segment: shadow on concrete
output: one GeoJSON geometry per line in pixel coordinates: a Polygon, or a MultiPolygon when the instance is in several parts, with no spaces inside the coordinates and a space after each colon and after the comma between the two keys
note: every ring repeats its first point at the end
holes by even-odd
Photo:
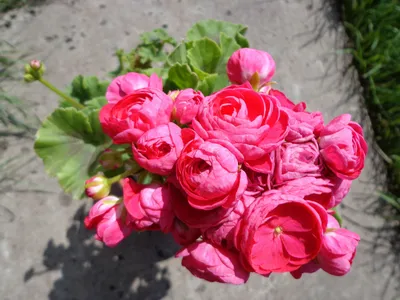
{"type": "Polygon", "coordinates": [[[158,232],[151,232],[135,233],[113,249],[104,247],[93,240],[93,232],[88,231],[83,225],[83,220],[86,214],[85,206],[83,204],[76,212],[72,223],[67,232],[68,244],[57,245],[50,239],[43,254],[43,263],[44,269],[38,270],[31,268],[26,271],[24,278],[25,283],[33,277],[38,276],[44,273],[55,270],[61,270],[61,278],[55,281],[47,299],[53,300],[112,300],[116,299],[145,300],[160,299],[167,294],[170,287],[167,269],[159,267],[156,263],[173,256],[178,249],[178,247],[171,237],[158,232]]]}
{"type": "Polygon", "coordinates": [[[352,196],[357,207],[353,207],[345,201],[341,205],[344,223],[353,224],[362,232],[367,232],[368,239],[361,239],[361,247],[369,254],[370,260],[365,262],[366,272],[372,272],[380,274],[384,272],[390,273],[381,288],[381,299],[386,299],[388,291],[392,285],[400,295],[400,219],[395,219],[396,215],[390,212],[393,208],[380,198],[379,193],[387,190],[387,168],[385,156],[376,143],[370,120],[363,97],[363,89],[361,85],[362,80],[353,65],[350,53],[351,42],[347,37],[342,27],[336,25],[341,21],[341,1],[333,0],[325,0],[319,7],[315,7],[314,0],[309,0],[310,17],[314,20],[314,25],[309,31],[298,34],[309,37],[301,47],[305,47],[313,43],[317,43],[326,34],[333,35],[335,42],[335,48],[330,51],[325,59],[327,67],[323,75],[312,79],[326,84],[321,84],[329,87],[328,90],[321,91],[321,98],[324,92],[337,89],[346,91],[338,106],[348,107],[358,103],[359,107],[358,111],[352,114],[354,119],[362,124],[369,149],[368,157],[372,165],[369,169],[368,182],[359,181],[366,187],[365,191],[352,196]],[[373,219],[379,217],[384,219],[383,225],[374,226],[373,219]],[[334,78],[338,70],[343,74],[342,79],[334,78]]]}

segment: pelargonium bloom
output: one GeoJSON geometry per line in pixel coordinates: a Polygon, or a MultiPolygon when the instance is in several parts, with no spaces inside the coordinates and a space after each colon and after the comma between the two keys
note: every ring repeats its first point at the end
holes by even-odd
{"type": "Polygon", "coordinates": [[[246,166],[258,172],[266,173],[270,173],[272,169],[272,165],[270,152],[279,146],[283,142],[288,130],[288,114],[282,110],[276,98],[265,94],[258,93],[253,90],[247,84],[242,86],[230,86],[206,98],[201,110],[192,123],[193,129],[204,139],[216,139],[229,141],[243,155],[243,159],[246,166]]]}
{"type": "Polygon", "coordinates": [[[309,262],[316,257],[321,248],[324,222],[326,222],[326,213],[324,209],[317,204],[311,205],[299,197],[277,191],[268,191],[256,201],[251,204],[237,226],[235,234],[235,244],[241,253],[242,257],[255,272],[266,276],[272,272],[283,272],[292,271],[309,262]]]}
{"type": "Polygon", "coordinates": [[[248,81],[256,88],[258,88],[270,81],[275,73],[275,63],[271,55],[264,51],[248,48],[243,48],[234,52],[229,59],[227,63],[227,74],[231,82],[235,84],[242,84],[248,81]]]}
{"type": "Polygon", "coordinates": [[[155,229],[160,229],[164,232],[171,232],[175,216],[173,213],[171,201],[172,195],[167,186],[155,183],[144,185],[137,183],[132,178],[126,178],[123,182],[124,203],[126,207],[129,216],[129,220],[133,223],[138,230],[155,229]]]}
{"type": "Polygon", "coordinates": [[[105,133],[112,138],[115,144],[133,143],[137,141],[143,133],[160,125],[169,123],[173,105],[172,99],[160,90],[156,89],[145,88],[137,90],[121,99],[115,104],[106,104],[100,111],[99,117],[102,128],[105,133]]]}
{"type": "Polygon", "coordinates": [[[100,241],[104,242],[108,247],[114,247],[118,244],[134,230],[134,226],[129,223],[126,217],[126,211],[122,201],[117,197],[113,196],[109,196],[97,201],[90,210],[89,215],[84,219],[85,226],[89,229],[96,229],[96,233],[95,238],[100,241]]]}
{"type": "Polygon", "coordinates": [[[297,179],[285,182],[285,183],[277,188],[283,192],[296,195],[305,199],[316,202],[323,206],[324,208],[329,209],[335,207],[342,201],[349,191],[352,183],[350,180],[343,180],[335,176],[314,177],[310,176],[297,179]]]}
{"type": "Polygon", "coordinates": [[[239,221],[242,217],[245,211],[253,202],[257,200],[256,198],[250,195],[244,194],[239,200],[232,211],[224,222],[219,225],[207,228],[206,230],[203,230],[203,237],[208,240],[217,245],[221,246],[225,248],[230,249],[234,248],[234,235],[236,227],[239,221]]]}
{"type": "Polygon", "coordinates": [[[149,130],[140,137],[137,142],[132,144],[132,149],[135,160],[140,166],[153,173],[165,176],[172,172],[176,161],[180,154],[183,147],[183,143],[181,135],[181,128],[175,124],[170,122],[170,123],[158,126],[149,130]]]}
{"type": "Polygon", "coordinates": [[[187,195],[187,201],[193,208],[204,210],[211,210],[222,206],[227,207],[231,206],[243,193],[247,185],[247,178],[244,172],[240,170],[238,161],[235,155],[227,148],[223,145],[208,141],[204,142],[198,139],[194,139],[186,144],[176,164],[176,176],[182,188],[187,195]]]}
{"type": "Polygon", "coordinates": [[[186,267],[194,276],[204,279],[210,282],[216,282],[234,284],[238,285],[247,282],[250,273],[246,271],[241,264],[237,253],[212,244],[206,241],[196,242],[179,251],[176,255],[176,257],[182,257],[182,266],[186,267]]]}
{"type": "Polygon", "coordinates": [[[200,237],[201,233],[200,229],[196,228],[192,228],[188,226],[180,220],[176,218],[175,217],[171,233],[175,241],[180,245],[186,245],[190,244],[194,242],[200,237]]]}
{"type": "MultiPolygon", "coordinates": [[[[349,272],[356,253],[356,249],[361,238],[355,233],[344,228],[340,228],[339,224],[335,220],[328,223],[328,227],[324,235],[322,246],[317,258],[317,260],[321,268],[326,272],[332,275],[339,276],[343,276],[349,272]]],[[[329,217],[333,219],[330,215],[329,217]]]]}
{"type": "Polygon", "coordinates": [[[324,235],[321,249],[317,257],[312,261],[291,272],[292,276],[297,279],[301,277],[303,273],[312,273],[322,269],[329,274],[337,276],[343,276],[349,272],[356,252],[356,248],[360,239],[359,235],[341,227],[337,221],[332,215],[328,215],[328,220],[324,235]]]}
{"type": "Polygon", "coordinates": [[[174,100],[173,117],[176,120],[181,124],[189,124],[196,117],[200,107],[202,104],[204,99],[204,95],[200,91],[196,91],[192,89],[185,89],[180,91],[179,91],[174,100]]]}
{"type": "Polygon", "coordinates": [[[126,96],[132,93],[136,90],[144,88],[152,88],[162,90],[162,79],[160,78],[154,73],[149,77],[143,74],[129,72],[129,73],[116,77],[107,88],[106,97],[108,103],[112,104],[116,103],[126,96]]]}
{"type": "MultiPolygon", "coordinates": [[[[254,171],[246,167],[242,167],[245,172],[248,178],[248,185],[245,193],[252,196],[257,197],[259,196],[266,191],[272,188],[272,179],[273,173],[269,174],[262,173],[254,171]]],[[[270,160],[274,163],[274,157],[270,160]]],[[[270,156],[274,156],[274,151],[270,156]]]]}
{"type": "Polygon", "coordinates": [[[276,157],[275,159],[276,163],[276,167],[274,177],[276,185],[277,184],[295,179],[301,178],[307,176],[311,176],[316,177],[320,176],[323,168],[322,162],[320,158],[319,147],[317,142],[314,138],[309,141],[302,143],[292,143],[288,142],[284,143],[275,151],[276,157]]]}
{"type": "Polygon", "coordinates": [[[363,131],[360,125],[355,122],[351,121],[351,115],[347,114],[344,114],[332,120],[320,133],[319,145],[321,149],[321,154],[326,164],[339,178],[352,180],[357,178],[360,174],[364,166],[364,163],[368,148],[363,135],[363,131]]]}

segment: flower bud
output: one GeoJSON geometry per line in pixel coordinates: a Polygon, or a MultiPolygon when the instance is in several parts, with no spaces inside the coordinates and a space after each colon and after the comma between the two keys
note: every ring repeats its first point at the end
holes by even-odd
{"type": "Polygon", "coordinates": [[[32,60],[30,63],[30,67],[34,70],[38,70],[40,69],[42,64],[41,63],[39,60],[32,60]]]}
{"type": "Polygon", "coordinates": [[[126,161],[125,162],[125,168],[127,171],[131,171],[131,174],[135,174],[139,172],[142,168],[143,167],[140,167],[136,161],[132,160],[128,160],[126,161]]]}
{"type": "Polygon", "coordinates": [[[45,67],[43,63],[41,61],[37,60],[32,60],[30,63],[25,65],[24,68],[25,72],[24,79],[26,82],[32,82],[36,80],[39,80],[43,75],[45,71],[45,67]]]}
{"type": "Polygon", "coordinates": [[[101,175],[97,175],[85,181],[85,192],[87,196],[95,200],[99,200],[109,195],[110,191],[110,185],[107,178],[101,175]]]}
{"type": "Polygon", "coordinates": [[[107,170],[111,170],[120,168],[123,164],[123,161],[121,153],[108,148],[100,155],[99,159],[99,163],[107,170]]]}
{"type": "Polygon", "coordinates": [[[28,83],[32,82],[36,80],[31,74],[25,74],[23,78],[24,78],[24,81],[28,83]]]}
{"type": "Polygon", "coordinates": [[[227,74],[231,82],[235,84],[242,84],[248,81],[256,90],[270,81],[275,73],[275,62],[269,53],[255,49],[243,48],[234,52],[227,62],[227,74]]]}

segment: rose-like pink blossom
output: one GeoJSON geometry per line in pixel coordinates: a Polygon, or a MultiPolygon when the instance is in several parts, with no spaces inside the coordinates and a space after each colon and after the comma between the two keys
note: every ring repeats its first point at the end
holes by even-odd
{"type": "Polygon", "coordinates": [[[279,146],[283,141],[287,133],[288,127],[288,114],[282,110],[276,98],[265,94],[261,94],[254,91],[244,84],[243,86],[230,86],[206,98],[201,110],[192,123],[193,128],[199,135],[202,139],[216,139],[228,141],[242,154],[246,166],[258,172],[265,173],[270,173],[272,170],[272,164],[270,152],[279,146]]]}
{"type": "Polygon", "coordinates": [[[140,166],[153,173],[165,176],[172,172],[176,161],[180,154],[183,147],[183,143],[181,133],[181,128],[175,124],[170,122],[170,123],[164,125],[160,125],[148,131],[141,136],[136,143],[133,143],[132,148],[133,154],[136,161],[140,166]]]}
{"type": "Polygon", "coordinates": [[[349,272],[354,258],[360,237],[356,234],[344,228],[328,228],[324,236],[322,246],[317,258],[320,266],[324,271],[332,275],[339,276],[343,276],[349,272]]]}
{"type": "Polygon", "coordinates": [[[329,274],[337,276],[343,276],[349,272],[354,258],[360,237],[355,233],[343,228],[340,228],[340,226],[336,219],[332,216],[328,215],[327,223],[324,230],[325,232],[320,252],[316,258],[309,263],[302,266],[298,269],[291,272],[292,276],[297,279],[301,277],[303,273],[312,273],[322,269],[329,274]]]}
{"type": "Polygon", "coordinates": [[[323,206],[326,210],[335,207],[340,203],[350,190],[351,182],[350,180],[343,180],[334,176],[331,177],[305,177],[285,182],[285,183],[277,188],[283,192],[293,194],[308,200],[316,202],[323,206]]]}
{"type": "Polygon", "coordinates": [[[216,282],[234,284],[238,285],[247,282],[250,273],[246,271],[241,264],[237,253],[217,246],[205,241],[194,243],[183,249],[176,254],[176,257],[182,257],[182,266],[186,267],[194,276],[204,279],[210,282],[216,282]]]}
{"type": "Polygon", "coordinates": [[[323,167],[320,156],[317,140],[313,139],[303,143],[292,143],[288,142],[284,143],[275,151],[276,157],[276,166],[274,179],[276,184],[280,184],[283,182],[301,178],[307,176],[311,176],[316,177],[320,176],[323,167]]]}
{"type": "Polygon", "coordinates": [[[186,245],[190,244],[194,242],[200,237],[201,233],[200,229],[195,228],[191,228],[189,227],[180,220],[176,218],[175,217],[171,233],[175,241],[180,245],[186,245]]]}
{"type": "Polygon", "coordinates": [[[121,99],[115,104],[106,104],[100,111],[99,117],[102,128],[105,133],[112,138],[115,144],[133,143],[137,141],[141,136],[145,132],[160,125],[169,123],[173,105],[172,99],[160,90],[156,89],[145,88],[137,90],[121,99]]]}
{"type": "Polygon", "coordinates": [[[244,194],[239,200],[235,206],[232,212],[229,214],[227,219],[221,224],[217,226],[207,228],[203,233],[203,237],[208,240],[217,245],[221,246],[225,248],[230,249],[234,247],[234,235],[236,227],[239,221],[242,217],[245,211],[256,199],[256,198],[250,195],[244,194]]]}
{"type": "Polygon", "coordinates": [[[322,207],[317,204],[313,205],[296,196],[282,193],[278,191],[268,191],[251,204],[238,224],[235,233],[235,244],[241,253],[242,257],[255,272],[266,276],[272,272],[283,272],[292,271],[309,262],[316,257],[321,247],[323,232],[323,227],[326,222],[326,213],[322,207]]]}
{"type": "Polygon", "coordinates": [[[365,157],[367,153],[368,148],[363,135],[363,131],[360,125],[355,122],[351,121],[351,117],[348,113],[335,118],[321,131],[319,143],[321,150],[321,154],[326,164],[339,178],[352,180],[359,176],[364,166],[365,157]]]}
{"type": "Polygon", "coordinates": [[[204,99],[204,95],[200,91],[196,91],[192,89],[187,89],[179,91],[174,100],[173,118],[181,124],[186,124],[190,123],[196,117],[200,107],[204,99]]]}
{"type": "Polygon", "coordinates": [[[153,74],[149,77],[143,74],[131,72],[117,77],[116,77],[107,88],[106,98],[110,104],[114,104],[126,96],[132,93],[136,90],[144,88],[152,88],[162,90],[162,79],[155,74],[153,74]]]}
{"type": "Polygon", "coordinates": [[[323,128],[323,118],[321,112],[306,112],[306,103],[302,102],[295,105],[292,101],[287,98],[285,94],[278,90],[272,89],[268,91],[269,95],[276,98],[279,102],[283,108],[289,115],[289,131],[285,139],[287,141],[295,143],[300,143],[305,142],[318,137],[320,132],[323,128]]]}
{"type": "MultiPolygon", "coordinates": [[[[248,183],[247,188],[245,193],[252,196],[256,197],[259,196],[266,191],[271,189],[272,185],[272,174],[266,174],[254,171],[244,166],[243,170],[245,171],[248,178],[248,183]]],[[[271,156],[275,154],[274,151],[271,155],[271,156]]],[[[270,160],[274,162],[274,158],[270,160]]]]}
{"type": "Polygon", "coordinates": [[[147,185],[138,184],[132,178],[126,178],[123,182],[124,203],[129,215],[129,219],[135,226],[138,230],[155,229],[159,228],[164,232],[171,232],[175,216],[173,213],[171,201],[172,195],[168,187],[168,186],[155,183],[147,185]]]}
{"type": "Polygon", "coordinates": [[[211,210],[220,206],[228,207],[232,205],[243,193],[247,185],[247,178],[245,173],[240,170],[238,161],[235,155],[227,148],[219,144],[208,141],[204,142],[198,139],[194,139],[186,144],[176,164],[176,176],[182,188],[187,195],[187,201],[194,208],[202,210],[211,210]]]}
{"type": "Polygon", "coordinates": [[[289,117],[289,131],[286,140],[290,142],[299,143],[305,142],[313,139],[318,136],[320,132],[323,127],[323,118],[321,112],[313,112],[297,111],[299,112],[287,110],[289,117]]]}
{"type": "Polygon", "coordinates": [[[134,228],[126,219],[126,211],[121,199],[114,196],[109,196],[97,201],[90,210],[89,214],[84,221],[85,225],[88,229],[92,229],[96,228],[96,233],[95,238],[100,241],[104,242],[108,247],[114,247],[132,232],[134,228]]]}
{"type": "Polygon", "coordinates": [[[234,52],[229,59],[227,63],[227,74],[231,82],[235,84],[242,84],[248,81],[252,83],[256,88],[260,87],[271,80],[275,72],[275,63],[272,57],[269,53],[262,51],[254,49],[248,48],[243,48],[234,52]]]}

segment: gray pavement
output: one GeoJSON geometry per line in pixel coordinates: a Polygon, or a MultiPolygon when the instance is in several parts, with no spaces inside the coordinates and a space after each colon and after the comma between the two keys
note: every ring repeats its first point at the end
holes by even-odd
{"type": "MultiPolygon", "coordinates": [[[[385,237],[391,233],[390,229],[381,229],[385,221],[367,211],[374,199],[373,194],[377,187],[376,156],[372,149],[363,174],[354,184],[342,208],[345,226],[361,235],[362,241],[351,272],[346,277],[338,278],[320,272],[295,280],[288,275],[272,275],[269,279],[254,275],[245,286],[211,284],[195,278],[180,266],[180,261],[172,257],[177,248],[170,237],[155,233],[135,234],[115,249],[103,248],[82,225],[87,203],[72,200],[63,194],[56,181],[45,174],[41,161],[34,159],[13,175],[15,181],[0,187],[0,298],[6,300],[96,300],[133,299],[204,300],[213,299],[283,300],[399,299],[399,262],[385,237]]],[[[350,112],[358,121],[362,115],[358,105],[358,84],[353,71],[343,75],[349,58],[338,53],[345,40],[343,29],[337,18],[336,10],[324,0],[213,0],[142,0],[60,0],[28,10],[24,9],[8,13],[1,18],[1,37],[29,53],[29,58],[43,59],[48,67],[48,78],[59,87],[66,86],[76,74],[104,76],[116,66],[116,60],[112,55],[117,48],[129,49],[137,43],[139,34],[164,25],[175,38],[183,38],[186,31],[193,23],[208,17],[246,24],[249,28],[247,36],[252,46],[270,52],[276,61],[279,88],[295,101],[306,100],[311,110],[322,110],[327,121],[339,113],[350,112]]],[[[25,85],[7,82],[7,91],[25,99],[29,107],[42,119],[57,106],[57,97],[47,92],[39,84],[25,85]]],[[[10,139],[2,142],[3,148],[0,159],[19,153],[24,160],[33,156],[32,141],[10,139]]]]}

